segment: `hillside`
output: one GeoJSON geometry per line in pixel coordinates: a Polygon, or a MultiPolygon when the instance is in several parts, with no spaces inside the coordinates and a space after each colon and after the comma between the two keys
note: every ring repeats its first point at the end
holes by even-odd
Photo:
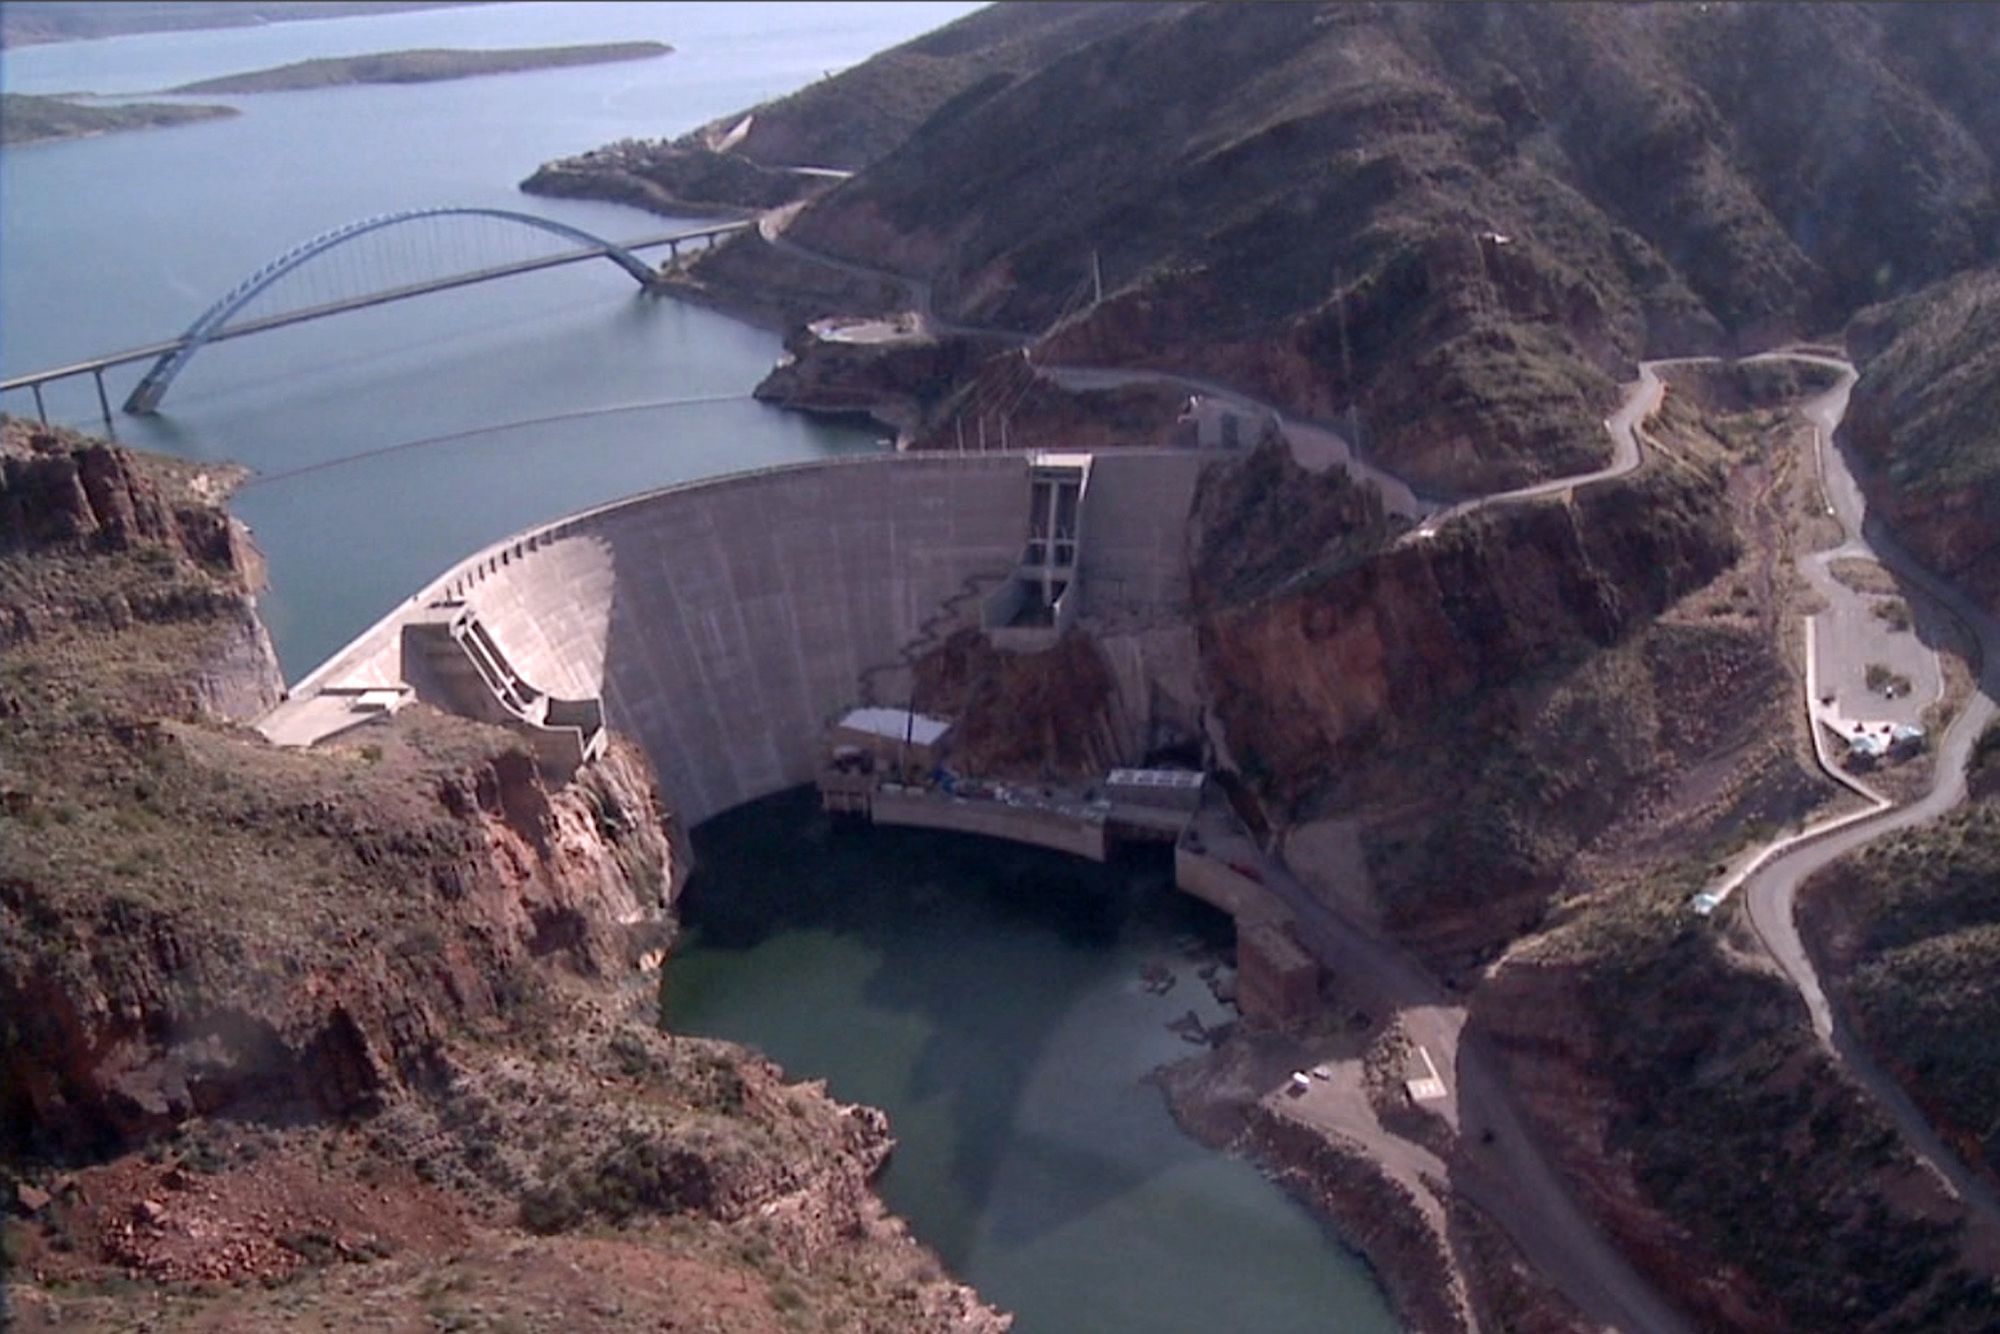
{"type": "Polygon", "coordinates": [[[853,171],[880,159],[939,110],[974,89],[1034,69],[1067,48],[1140,19],[1154,6],[1129,3],[1069,3],[993,5],[770,103],[713,122],[672,140],[627,141],[543,166],[522,184],[530,192],[628,201],[682,212],[719,207],[769,207],[807,192],[815,183],[789,176],[786,169],[801,166],[853,171]],[[785,181],[785,198],[772,199],[767,178],[785,181]]]}
{"type": "Polygon", "coordinates": [[[1821,948],[1845,979],[1843,999],[1858,1029],[1962,1156],[1994,1181],[2000,1181],[2000,1126],[1992,1115],[2000,1100],[2000,1060],[1991,1038],[2000,1027],[2000,798],[2000,732],[1989,732],[1978,747],[1974,771],[1975,801],[1929,828],[1908,831],[1820,875],[1805,902],[1821,948]]]}
{"type": "Polygon", "coordinates": [[[296,90],[357,84],[390,84],[432,82],[533,70],[646,59],[669,54],[673,48],[661,42],[639,41],[554,47],[495,49],[419,49],[307,60],[273,68],[217,77],[182,85],[165,91],[177,94],[246,93],[296,90]]]}
{"type": "Polygon", "coordinates": [[[1906,298],[1864,311],[1849,331],[1864,372],[1855,394],[1853,440],[1872,470],[1871,491],[1886,504],[1899,534],[1932,569],[1968,587],[1990,607],[2000,608],[2000,268],[1991,266],[1962,273],[1906,298]]]}
{"type": "MultiPolygon", "coordinates": [[[[1988,7],[1439,5],[1173,5],[1105,12],[1090,31],[1059,32],[1056,18],[1006,4],[974,16],[988,33],[1008,22],[1030,30],[1006,43],[938,47],[951,29],[688,139],[757,165],[851,166],[859,175],[817,195],[785,233],[801,246],[924,280],[939,314],[964,323],[1044,332],[1100,263],[1107,299],[1046,339],[1051,359],[1176,367],[1217,378],[1311,416],[1356,411],[1365,445],[1419,484],[1444,492],[1485,489],[1568,470],[1600,453],[1595,424],[1614,381],[1636,356],[1754,345],[1840,326],[1852,311],[1994,256],[2000,75],[1959,55],[2000,41],[2000,14],[1988,7]],[[898,81],[897,69],[942,57],[930,80],[898,81]],[[883,86],[924,89],[882,114],[883,86]],[[886,152],[882,140],[934,103],[886,152]],[[801,131],[805,101],[824,130],[801,131]],[[748,125],[738,143],[715,131],[748,125]]],[[[626,147],[634,171],[659,169],[671,195],[673,161],[626,147]]],[[[760,266],[720,258],[738,288],[755,288],[760,266]]]]}
{"type": "Polygon", "coordinates": [[[0,93],[0,144],[10,145],[78,138],[126,130],[158,127],[230,117],[240,113],[231,107],[158,103],[88,104],[55,97],[0,93]]]}
{"type": "MultiPolygon", "coordinates": [[[[1560,497],[1491,506],[1419,536],[1384,521],[1376,496],[1333,471],[1312,475],[1268,443],[1217,464],[1202,481],[1189,541],[1202,701],[1229,750],[1218,778],[1325,900],[1368,914],[1386,936],[1420,953],[1470,1013],[1455,1075],[1466,1089],[1470,1043],[1496,1055],[1525,1118],[1594,1226],[1700,1330],[1988,1330],[2000,1312],[1991,1240],[1903,1146],[1892,1123],[1818,1044],[1799,999],[1737,922],[1700,919],[1687,905],[1723,862],[1830,807],[1839,791],[1812,767],[1798,725],[1797,623],[1804,591],[1785,575],[1811,532],[1791,519],[1822,514],[1805,431],[1783,408],[1827,388],[1825,379],[1787,369],[1675,369],[1640,470],[1560,497]]],[[[1046,655],[1013,655],[954,640],[924,664],[924,696],[943,698],[981,762],[1019,773],[1090,770],[1117,688],[1085,630],[1046,655]]],[[[1929,998],[1927,1013],[1950,1012],[1958,1066],[1989,1074],[1984,1008],[1960,985],[1929,998]]],[[[1480,1198],[1483,1112],[1461,1114],[1451,1181],[1462,1197],[1480,1198]]],[[[1365,988],[1340,981],[1329,1011],[1357,1025],[1380,1010],[1365,988]]],[[[1394,1096],[1383,1111],[1427,1121],[1435,1142],[1453,1137],[1394,1096]]],[[[1283,1151],[1267,1167],[1289,1172],[1312,1157],[1283,1151]]],[[[1451,1266],[1414,1269],[1435,1292],[1451,1266]]],[[[1481,1319],[1484,1328],[1560,1328],[1556,1325],[1481,1319]]]]}
{"type": "Polygon", "coordinates": [[[312,753],[278,750],[232,721],[266,710],[282,686],[252,600],[256,554],[216,501],[231,475],[8,421],[0,462],[0,965],[0,1323],[11,1329],[323,1329],[375,1318],[394,1328],[787,1329],[795,1311],[880,1331],[1004,1328],[885,1212],[868,1187],[893,1145],[880,1113],[838,1103],[742,1048],[658,1031],[653,999],[684,850],[642,755],[621,740],[563,784],[544,776],[514,734],[416,706],[312,753]]]}

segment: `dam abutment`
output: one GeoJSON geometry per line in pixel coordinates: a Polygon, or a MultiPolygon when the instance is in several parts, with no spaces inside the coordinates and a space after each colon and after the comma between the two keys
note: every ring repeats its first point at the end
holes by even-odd
{"type": "MultiPolygon", "coordinates": [[[[260,726],[275,741],[303,745],[369,721],[416,697],[522,731],[546,765],[572,768],[588,756],[594,723],[632,737],[651,759],[669,809],[688,825],[820,777],[829,725],[923,652],[961,629],[980,629],[985,600],[965,592],[999,586],[1050,560],[1032,516],[1050,455],[872,455],[764,470],[663,489],[580,513],[505,539],[451,568],[307,677],[260,726]]],[[[1063,592],[1076,628],[1091,635],[1112,667],[1114,739],[1126,762],[1138,762],[1161,727],[1191,728],[1200,693],[1189,603],[1188,524],[1202,468],[1228,455],[1195,450],[1124,450],[1090,455],[1063,592]]],[[[1019,840],[1102,861],[1107,850],[1104,824],[908,792],[880,797],[886,820],[1019,840]]],[[[1267,891],[1218,858],[1180,851],[1174,883],[1244,925],[1282,918],[1267,891]]]]}
{"type": "MultiPolygon", "coordinates": [[[[418,694],[402,639],[453,603],[477,621],[467,641],[530,698],[602,702],[604,725],[633,737],[653,760],[666,800],[690,823],[816,777],[826,726],[870,691],[870,674],[906,669],[905,651],[979,625],[980,599],[964,592],[1004,584],[1024,561],[1033,455],[870,455],[768,469],[663,489],[580,513],[505,539],[454,566],[306,677],[260,726],[274,741],[310,744],[418,694]]],[[[1197,477],[1213,452],[1133,449],[1095,455],[1084,523],[1090,536],[1077,561],[1078,625],[1101,639],[1119,670],[1121,732],[1142,743],[1155,698],[1186,702],[1194,693],[1185,534],[1197,477]]]]}

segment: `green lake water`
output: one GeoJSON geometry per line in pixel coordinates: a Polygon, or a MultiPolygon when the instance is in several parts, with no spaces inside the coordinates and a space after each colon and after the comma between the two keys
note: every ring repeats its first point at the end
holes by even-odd
{"type": "MultiPolygon", "coordinates": [[[[664,1000],[677,1026],[757,1044],[802,1078],[825,1076],[837,1096],[887,1108],[900,1144],[882,1190],[924,1241],[1033,1331],[1376,1331],[1392,1327],[1366,1267],[1249,1166],[1205,1151],[1176,1132],[1145,1072],[1190,1050],[1164,1026],[1191,1008],[1220,1019],[1181,948],[1219,923],[1169,890],[1163,868],[1102,869],[969,839],[832,831],[795,795],[730,814],[697,833],[706,867],[688,891],[689,933],[664,1000]],[[1178,983],[1158,997],[1139,984],[1146,961],[1170,962],[1178,983]]],[[[512,46],[656,38],[678,49],[656,60],[422,85],[358,87],[227,98],[243,115],[186,127],[5,150],[0,165],[0,374],[17,374],[172,336],[236,281],[291,245],[358,217],[448,203],[528,210],[618,239],[668,231],[672,222],[615,205],[529,198],[514,188],[540,161],[628,136],[674,135],[840,68],[969,10],[970,4],[510,4],[21,48],[0,53],[0,81],[9,91],[126,94],[313,57],[428,46],[512,46]]],[[[879,446],[873,433],[810,421],[746,399],[781,351],[778,337],[701,308],[640,296],[613,265],[591,263],[425,297],[208,348],[174,386],[160,417],[117,421],[125,441],[258,470],[235,504],[269,558],[273,585],[261,601],[289,676],[295,680],[454,560],[519,528],[653,485],[879,446]]],[[[95,429],[96,397],[87,378],[48,392],[54,418],[95,429]]],[[[116,402],[143,370],[136,365],[108,376],[116,402]]],[[[0,408],[28,415],[33,400],[16,392],[0,408]]]]}

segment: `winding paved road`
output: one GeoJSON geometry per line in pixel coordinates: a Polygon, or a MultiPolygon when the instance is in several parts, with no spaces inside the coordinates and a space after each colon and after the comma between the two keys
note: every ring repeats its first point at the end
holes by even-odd
{"type": "MultiPolygon", "coordinates": [[[[1277,857],[1258,853],[1266,884],[1296,916],[1304,944],[1369,1002],[1399,1016],[1410,1039],[1445,1062],[1446,1098],[1428,1105],[1455,1129],[1467,1118],[1492,1134],[1481,1155],[1453,1169],[1424,1146],[1386,1132],[1364,1136],[1363,1147],[1397,1175],[1413,1172],[1445,1180],[1495,1219],[1534,1268],[1591,1318],[1633,1334],[1681,1334],[1690,1327],[1584,1215],[1526,1127],[1488,1055],[1464,1036],[1465,1010],[1413,956],[1312,894],[1277,857]]],[[[1382,474],[1433,532],[1438,522],[1488,505],[1521,502],[1630,472],[1641,464],[1637,423],[1658,406],[1661,390],[1655,363],[1647,363],[1606,426],[1613,436],[1614,458],[1608,467],[1583,477],[1560,479],[1445,509],[1416,495],[1401,479],[1382,474]]],[[[1176,384],[1196,393],[1221,395],[1287,425],[1292,420],[1274,407],[1212,382],[1162,372],[1044,365],[1039,371],[1073,387],[1109,387],[1142,379],[1176,384]]],[[[858,276],[903,282],[931,325],[928,285],[822,254],[783,237],[789,215],[767,215],[758,232],[767,243],[785,253],[858,276]]],[[[1345,462],[1360,463],[1342,441],[1345,462]]]]}
{"type": "MultiPolygon", "coordinates": [[[[1933,787],[1921,798],[1900,807],[1886,805],[1826,821],[1771,845],[1741,880],[1748,918],[1756,934],[1804,1000],[1814,1031],[1855,1081],[1891,1117],[1911,1151],[1942,1178],[1988,1229],[2000,1234],[2000,1194],[1952,1153],[1901,1087],[1856,1039],[1843,1016],[1828,998],[1795,920],[1798,889],[1810,875],[1883,836],[1930,821],[1966,800],[1966,767],[1979,735],[2000,712],[2000,623],[1955,588],[1923,568],[1872,515],[1835,436],[1857,374],[1850,363],[1832,358],[1800,355],[1794,359],[1838,370],[1842,382],[1801,409],[1812,419],[1827,502],[1847,535],[1837,547],[1800,558],[1810,579],[1837,555],[1871,555],[1895,575],[1930,597],[1960,624],[1976,647],[1979,669],[1977,687],[1940,739],[1933,787]]],[[[1817,685],[1809,680],[1806,702],[1810,727],[1818,706],[1817,685]]]]}
{"type": "MultiPolygon", "coordinates": [[[[1455,1131],[1468,1120],[1492,1136],[1449,1168],[1429,1150],[1384,1130],[1365,1146],[1389,1167],[1441,1176],[1498,1222],[1531,1264],[1589,1316],[1619,1329],[1674,1334],[1690,1326],[1585,1216],[1529,1132],[1489,1054],[1464,1034],[1465,1010],[1414,957],[1309,890],[1278,857],[1259,854],[1265,883],[1295,915],[1304,941],[1337,976],[1399,1015],[1411,1042],[1447,1058],[1446,1098],[1432,1105],[1455,1131]]],[[[1966,799],[1965,767],[1978,736],[2000,711],[2000,623],[1918,564],[1868,514],[1863,496],[1834,440],[1857,374],[1850,362],[1814,354],[1773,352],[1751,360],[1789,359],[1836,369],[1841,382],[1800,409],[1812,420],[1826,498],[1848,537],[1839,547],[1805,556],[1809,579],[1841,555],[1871,555],[1956,617],[1976,644],[1981,665],[1978,688],[1940,740],[1936,782],[1924,798],[1893,808],[1863,785],[1856,788],[1879,805],[1822,823],[1767,848],[1737,875],[1755,932],[1805,1001],[1814,1030],[1855,1082],[1887,1112],[1912,1150],[1971,1208],[1982,1225],[2000,1235],[2000,1196],[1955,1157],[1897,1083],[1860,1046],[1828,1000],[1794,919],[1798,887],[1810,874],[1882,836],[1931,820],[1966,799]]],[[[1221,384],[1155,370],[1043,365],[1038,372],[1072,389],[1105,388],[1144,381],[1170,383],[1269,415],[1288,431],[1319,432],[1338,445],[1328,457],[1378,482],[1396,510],[1420,521],[1406,540],[1423,540],[1448,521],[1490,506],[1535,500],[1629,474],[1643,462],[1639,424],[1661,406],[1661,367],[1714,359],[1674,358],[1643,362],[1620,407],[1604,424],[1613,441],[1613,459],[1604,468],[1449,505],[1419,495],[1402,479],[1369,464],[1335,434],[1221,384]]],[[[902,281],[931,329],[1033,341],[1027,334],[946,324],[931,313],[929,284],[836,259],[784,238],[784,215],[759,226],[764,240],[785,252],[853,274],[902,281]]],[[[1313,439],[1310,454],[1327,453],[1325,440],[1313,439]]]]}
{"type": "MultiPolygon", "coordinates": [[[[1982,669],[1979,689],[1940,741],[1936,784],[1924,798],[1898,809],[1845,775],[1821,752],[1830,774],[1873,799],[1873,807],[1834,818],[1772,845],[1738,876],[1756,932],[1806,1002],[1815,1031],[1857,1083],[1894,1121],[1909,1147],[1994,1231],[2000,1234],[2000,1197],[1950,1151],[1898,1084],[1857,1043],[1826,995],[1794,921],[1797,888],[1810,874],[1878,838],[1936,817],[1966,799],[1965,767],[1977,737],[2000,712],[2000,623],[1915,562],[1867,513],[1865,499],[1834,440],[1857,374],[1848,362],[1810,354],[1772,353],[1751,360],[1795,360],[1839,371],[1840,383],[1800,408],[1813,424],[1825,495],[1848,536],[1841,544],[1800,560],[1815,587],[1828,596],[1831,560],[1844,556],[1872,557],[1946,608],[1977,642],[1982,669]]],[[[1495,1133],[1484,1157],[1449,1175],[1453,1186],[1497,1220],[1532,1264],[1588,1314],[1623,1329],[1671,1331],[1688,1327],[1585,1218],[1528,1133],[1488,1055],[1464,1038],[1465,1013],[1413,958],[1306,889],[1277,858],[1264,857],[1265,882],[1298,918],[1305,941],[1329,968],[1399,1014],[1412,1041],[1436,1053],[1456,1054],[1442,1113],[1455,1130],[1465,1117],[1495,1133]]],[[[1490,506],[1535,500],[1625,475],[1641,464],[1640,423],[1661,406],[1661,368],[1714,359],[1675,358],[1644,362],[1618,410],[1605,423],[1615,449],[1607,467],[1433,510],[1410,536],[1420,540],[1448,521],[1490,506]]],[[[1262,408],[1286,422],[1284,414],[1221,386],[1158,372],[1115,373],[1093,368],[1044,368],[1079,388],[1160,379],[1262,408]]],[[[1383,1131],[1391,1142],[1364,1144],[1388,1163],[1411,1157],[1412,1145],[1383,1131]]],[[[1418,1148],[1411,1163],[1439,1173],[1444,1165],[1418,1148]]],[[[1815,706],[1816,683],[1808,679],[1808,708],[1815,706]]]]}
{"type": "Polygon", "coordinates": [[[1466,1014],[1463,1002],[1446,991],[1414,957],[1313,894],[1277,858],[1261,859],[1264,882],[1295,916],[1301,939],[1341,983],[1398,1017],[1410,1041],[1437,1056],[1444,1071],[1445,1098],[1425,1104],[1457,1132],[1463,1124],[1477,1126],[1492,1137],[1447,1164],[1429,1150],[1390,1132],[1355,1137],[1387,1169],[1419,1170],[1449,1183],[1453,1190],[1488,1214],[1505,1232],[1529,1264],[1591,1319],[1633,1334],[1676,1334],[1691,1327],[1631,1265],[1576,1203],[1529,1130],[1488,1052],[1465,1034],[1466,1014]]]}

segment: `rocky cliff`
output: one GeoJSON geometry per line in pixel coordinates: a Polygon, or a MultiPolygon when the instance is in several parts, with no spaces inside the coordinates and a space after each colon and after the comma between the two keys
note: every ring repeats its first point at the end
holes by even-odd
{"type": "MultiPolygon", "coordinates": [[[[1501,508],[1447,524],[1428,540],[1413,534],[1368,554],[1383,539],[1379,515],[1365,507],[1327,507],[1318,551],[1279,524],[1259,523],[1254,534],[1294,551],[1282,565],[1298,574],[1244,600],[1223,593],[1243,576],[1218,560],[1205,586],[1211,603],[1200,621],[1204,680],[1235,764],[1279,827],[1339,813],[1369,813],[1368,853],[1385,913],[1399,928],[1436,936],[1509,934],[1534,919],[1580,847],[1618,818],[1624,800],[1664,775],[1681,749],[1669,739],[1679,698],[1713,673],[1760,673],[1754,649],[1720,629],[1655,625],[1663,610],[1734,563],[1740,549],[1717,477],[1657,472],[1576,493],[1575,499],[1501,508]]],[[[1208,533],[1227,533],[1234,508],[1209,495],[1208,533]]],[[[1256,542],[1235,538],[1237,564],[1256,561],[1256,542]]]]}
{"type": "Polygon", "coordinates": [[[1863,372],[1853,397],[1849,436],[1864,466],[1864,486],[1886,511],[1899,537],[1934,571],[1964,586],[1991,608],[2000,608],[2000,423],[2000,268],[1990,266],[1963,273],[1904,299],[1866,310],[1855,321],[1849,333],[1863,372]]]}
{"type": "Polygon", "coordinates": [[[1993,798],[2000,734],[1993,734],[1976,761],[1979,785],[1987,795],[1930,827],[1898,835],[1816,876],[1802,895],[1802,921],[1851,1023],[1964,1160],[2000,1183],[2000,1129],[1990,1114],[2000,1096],[2000,1066],[1990,1041],[2000,1017],[2000,803],[1993,798]]]}
{"type": "Polygon", "coordinates": [[[399,1320],[439,1320],[468,1305],[495,1319],[624,1328],[676,1318],[714,1329],[766,1329],[805,1309],[887,1330],[1003,1327],[887,1217],[868,1186],[893,1144],[878,1112],[840,1105],[736,1047],[660,1033],[650,1019],[655,972],[668,945],[681,844],[643,757],[623,741],[554,790],[511,734],[413,706],[312,752],[277,751],[225,715],[272,697],[277,672],[249,600],[250,550],[191,467],[9,423],[1,509],[0,601],[7,629],[0,674],[0,1162],[17,1220],[5,1224],[8,1316],[26,1327],[313,1327],[369,1307],[399,1320]],[[618,1277],[611,1287],[578,1292],[583,1271],[618,1277]]]}
{"type": "Polygon", "coordinates": [[[885,318],[822,322],[796,331],[787,341],[785,358],[753,391],[758,400],[818,413],[846,416],[868,416],[905,435],[917,430],[933,416],[939,400],[993,349],[969,338],[930,336],[917,331],[915,317],[906,313],[885,318]]]}
{"type": "Polygon", "coordinates": [[[1686,897],[1688,878],[1624,887],[1616,907],[1512,960],[1478,991],[1473,1003],[1473,1030],[1506,1058],[1511,1080],[1587,1209],[1641,1269],[1678,1298],[1700,1327],[1755,1331],[1883,1329],[1981,1330],[2000,1317],[2000,1290],[1987,1257],[1962,1229],[1966,1210],[1904,1148],[1887,1119],[1845,1079],[1814,1040],[1791,990],[1675,909],[1686,897]]]}
{"type": "MultiPolygon", "coordinates": [[[[237,478],[233,471],[160,460],[141,465],[127,452],[62,431],[50,431],[7,420],[0,451],[0,648],[69,664],[96,634],[129,632],[130,645],[177,654],[170,662],[149,651],[118,655],[125,672],[115,688],[165,715],[203,711],[232,720],[252,717],[276,702],[282,687],[274,655],[251,598],[264,578],[262,559],[243,528],[216,503],[237,478]]],[[[74,692],[98,685],[95,671],[65,685],[74,692]]]]}
{"type": "Polygon", "coordinates": [[[998,651],[978,632],[965,630],[917,662],[915,697],[919,707],[954,719],[954,756],[967,773],[1032,781],[1060,778],[1093,782],[1111,768],[1140,758],[1125,751],[1114,717],[1117,683],[1098,645],[1083,633],[1068,633],[1052,648],[1036,654],[998,651]]]}

